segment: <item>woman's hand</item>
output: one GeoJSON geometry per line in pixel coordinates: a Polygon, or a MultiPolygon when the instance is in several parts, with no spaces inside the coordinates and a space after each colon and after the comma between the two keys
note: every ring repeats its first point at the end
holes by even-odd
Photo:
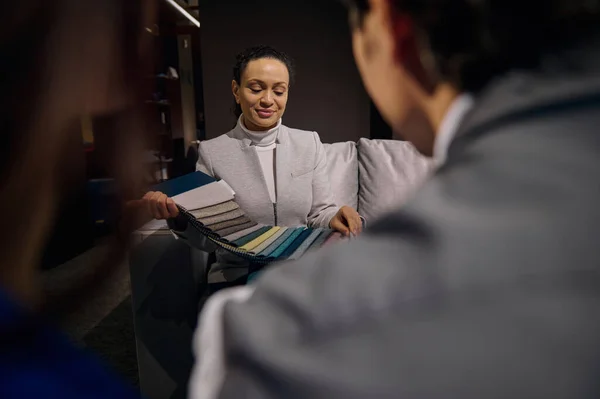
{"type": "Polygon", "coordinates": [[[362,221],[357,211],[352,208],[348,206],[343,206],[334,217],[330,220],[330,228],[339,232],[348,237],[351,234],[355,235],[359,235],[362,231],[362,221]]]}
{"type": "Polygon", "coordinates": [[[142,199],[144,205],[148,211],[150,215],[156,219],[166,219],[175,217],[180,213],[174,201],[166,195],[161,192],[151,192],[146,193],[142,199]]]}

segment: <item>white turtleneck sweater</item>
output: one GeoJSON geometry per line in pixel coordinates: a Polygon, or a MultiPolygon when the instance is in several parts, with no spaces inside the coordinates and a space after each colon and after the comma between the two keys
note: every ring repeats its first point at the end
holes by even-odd
{"type": "Polygon", "coordinates": [[[275,164],[276,156],[277,137],[282,120],[280,119],[275,127],[267,131],[251,131],[245,127],[242,115],[238,121],[241,128],[249,139],[251,139],[253,147],[254,147],[258,156],[269,195],[272,202],[276,203],[275,164]]]}

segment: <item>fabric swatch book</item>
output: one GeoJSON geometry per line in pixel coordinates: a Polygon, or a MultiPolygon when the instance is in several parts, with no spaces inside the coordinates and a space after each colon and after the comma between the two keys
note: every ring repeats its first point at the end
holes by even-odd
{"type": "Polygon", "coordinates": [[[277,261],[298,259],[307,252],[342,239],[342,235],[329,229],[317,228],[271,226],[260,224],[250,219],[235,201],[235,193],[225,181],[217,181],[199,171],[153,187],[154,191],[161,191],[173,198],[179,209],[190,225],[220,247],[245,259],[252,265],[251,270],[256,270],[269,263],[277,261]]]}

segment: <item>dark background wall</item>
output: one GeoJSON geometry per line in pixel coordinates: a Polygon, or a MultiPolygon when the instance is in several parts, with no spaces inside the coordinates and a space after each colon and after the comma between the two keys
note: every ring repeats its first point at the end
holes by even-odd
{"type": "Polygon", "coordinates": [[[296,84],[291,88],[287,111],[283,118],[287,126],[319,132],[323,142],[348,141],[370,136],[370,103],[353,60],[346,10],[340,3],[332,0],[239,1],[227,0],[199,0],[200,9],[204,110],[207,138],[213,138],[230,130],[235,122],[231,110],[233,102],[231,91],[231,70],[237,53],[247,47],[258,44],[271,45],[287,53],[295,59],[297,66],[296,84]]]}

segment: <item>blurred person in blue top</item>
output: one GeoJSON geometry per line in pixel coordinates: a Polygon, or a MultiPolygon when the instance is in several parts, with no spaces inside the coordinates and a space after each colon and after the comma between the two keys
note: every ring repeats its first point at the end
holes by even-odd
{"type": "Polygon", "coordinates": [[[0,258],[0,398],[132,398],[140,395],[103,366],[94,356],[75,347],[57,330],[56,325],[73,307],[85,304],[86,295],[94,291],[116,266],[124,252],[129,218],[122,212],[120,232],[104,259],[97,265],[89,264],[90,274],[53,296],[45,295],[39,264],[43,248],[52,232],[53,220],[62,197],[72,184],[74,173],[82,168],[83,157],[73,157],[69,149],[83,150],[80,123],[84,116],[114,118],[114,126],[126,128],[126,135],[116,131],[113,153],[104,165],[117,180],[123,200],[134,197],[128,190],[139,189],[137,177],[141,163],[134,150],[140,149],[135,104],[141,103],[139,96],[146,56],[150,51],[150,37],[143,29],[154,20],[155,5],[141,0],[105,0],[98,2],[73,0],[1,2],[0,54],[1,153],[0,203],[4,211],[0,258]]]}

